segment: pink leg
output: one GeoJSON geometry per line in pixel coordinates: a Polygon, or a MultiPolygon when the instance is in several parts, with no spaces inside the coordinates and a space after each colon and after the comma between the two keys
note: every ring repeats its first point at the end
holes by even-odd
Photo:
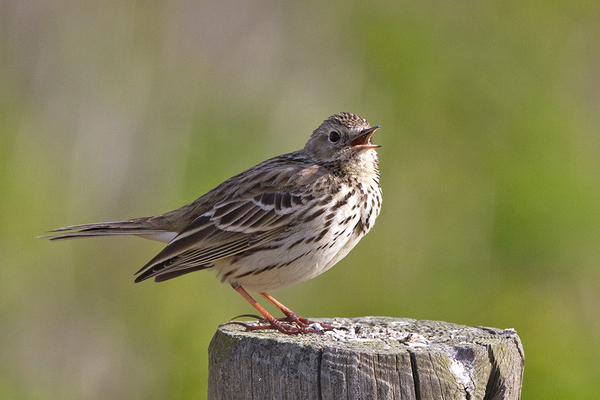
{"type": "Polygon", "coordinates": [[[282,311],[287,318],[283,320],[296,323],[299,327],[308,327],[313,324],[317,324],[321,325],[324,329],[334,329],[334,327],[330,325],[322,323],[311,321],[305,318],[299,316],[277,300],[270,295],[265,292],[259,293],[266,299],[282,311]]]}
{"type": "Polygon", "coordinates": [[[225,324],[235,324],[244,326],[247,330],[275,329],[282,333],[287,334],[312,333],[321,333],[322,329],[313,328],[304,322],[300,324],[292,318],[292,314],[296,319],[301,320],[296,315],[280,303],[265,293],[263,296],[272,302],[275,301],[275,305],[283,311],[284,308],[288,313],[284,312],[292,322],[296,322],[298,327],[286,324],[273,317],[255,300],[250,296],[244,288],[238,285],[236,286],[231,286],[239,293],[251,304],[257,309],[264,318],[264,321],[269,323],[269,325],[264,326],[260,326],[249,325],[242,322],[235,321],[231,321],[225,324]]]}

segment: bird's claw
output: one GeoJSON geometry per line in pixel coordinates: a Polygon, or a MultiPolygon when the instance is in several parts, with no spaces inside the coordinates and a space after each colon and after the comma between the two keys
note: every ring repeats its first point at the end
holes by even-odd
{"type": "Polygon", "coordinates": [[[317,333],[321,334],[327,331],[332,330],[335,328],[328,324],[310,321],[302,318],[302,326],[295,321],[291,321],[289,317],[277,319],[273,321],[270,321],[265,318],[256,316],[257,315],[246,314],[234,318],[243,317],[256,317],[262,325],[252,325],[238,321],[230,321],[221,325],[221,326],[228,325],[239,325],[244,327],[248,331],[263,330],[272,329],[284,334],[294,334],[317,333]]]}
{"type": "Polygon", "coordinates": [[[266,319],[263,317],[258,315],[252,314],[244,314],[233,317],[232,320],[234,320],[240,318],[254,318],[258,320],[260,322],[266,322],[266,319]]]}
{"type": "MultiPolygon", "coordinates": [[[[324,330],[333,330],[336,328],[332,325],[321,322],[317,322],[309,320],[305,318],[300,317],[294,314],[281,318],[277,318],[277,321],[282,323],[293,324],[295,323],[298,327],[303,328],[307,328],[311,327],[315,329],[324,330]]],[[[265,317],[253,314],[243,314],[232,318],[232,320],[240,318],[253,318],[257,319],[259,323],[265,324],[269,324],[269,321],[265,317]]],[[[255,325],[250,325],[236,322],[236,324],[241,325],[246,327],[255,325]]],[[[270,324],[263,329],[278,329],[272,327],[270,324]]]]}

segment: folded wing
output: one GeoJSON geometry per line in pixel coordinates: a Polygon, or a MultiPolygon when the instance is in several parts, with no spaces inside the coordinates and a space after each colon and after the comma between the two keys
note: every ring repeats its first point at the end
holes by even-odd
{"type": "Polygon", "coordinates": [[[305,205],[313,200],[312,195],[304,196],[285,191],[273,193],[266,192],[243,199],[239,198],[217,204],[211,209],[198,217],[184,229],[158,254],[137,272],[136,283],[154,276],[156,281],[162,281],[191,272],[212,267],[214,261],[235,255],[281,237],[292,228],[302,214],[297,208],[306,209],[305,205]]]}

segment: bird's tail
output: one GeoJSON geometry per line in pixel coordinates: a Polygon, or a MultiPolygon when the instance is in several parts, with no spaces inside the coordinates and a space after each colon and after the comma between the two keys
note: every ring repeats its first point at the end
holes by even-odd
{"type": "Polygon", "coordinates": [[[87,237],[106,236],[129,235],[133,235],[163,242],[169,242],[177,233],[168,230],[158,224],[150,218],[136,218],[138,219],[110,222],[105,222],[85,224],[69,226],[56,229],[49,231],[47,235],[39,236],[39,238],[45,238],[51,241],[87,237]]]}

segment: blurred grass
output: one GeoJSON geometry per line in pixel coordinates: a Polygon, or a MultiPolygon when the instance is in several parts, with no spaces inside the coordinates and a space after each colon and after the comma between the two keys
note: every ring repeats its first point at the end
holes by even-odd
{"type": "Polygon", "coordinates": [[[203,398],[206,392],[208,343],[218,324],[235,315],[252,311],[243,299],[208,273],[199,273],[161,285],[133,284],[132,274],[161,248],[160,244],[134,239],[97,239],[52,244],[32,238],[48,229],[75,223],[122,219],[164,212],[191,201],[225,179],[269,157],[300,148],[318,123],[336,111],[356,112],[378,125],[384,206],[376,227],[348,257],[324,276],[273,294],[302,315],[316,317],[386,315],[517,329],[527,352],[523,398],[596,398],[598,390],[600,322],[600,118],[599,5],[595,2],[330,2],[305,5],[271,2],[113,2],[100,5],[60,2],[5,2],[0,5],[0,250],[2,259],[0,301],[0,398],[203,398]]]}

